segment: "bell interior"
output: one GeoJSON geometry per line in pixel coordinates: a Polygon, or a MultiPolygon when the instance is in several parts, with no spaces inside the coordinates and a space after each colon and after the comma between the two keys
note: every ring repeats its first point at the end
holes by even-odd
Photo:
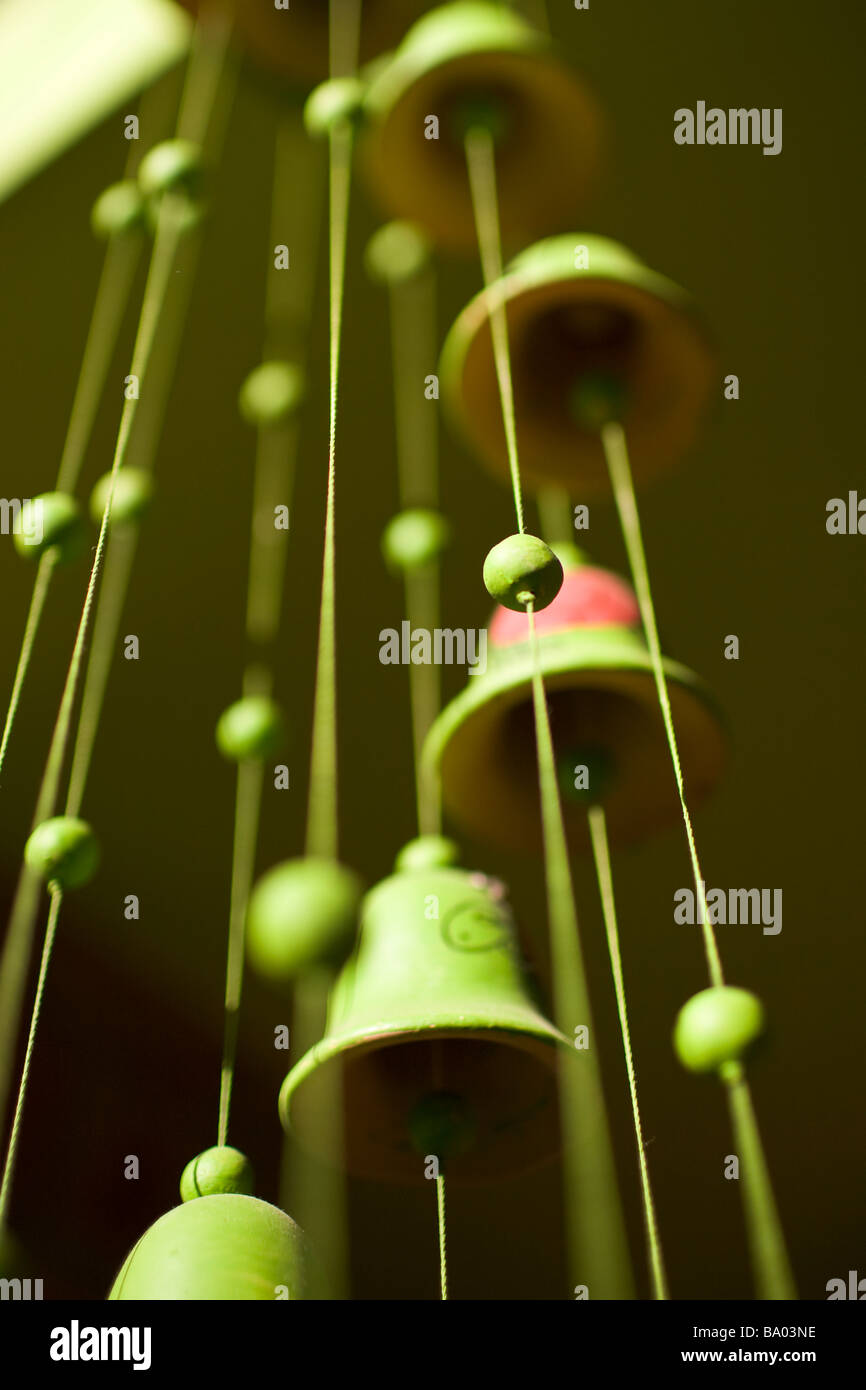
{"type": "MultiPolygon", "coordinates": [[[[553,1157],[560,1147],[555,1043],[504,1028],[487,1030],[425,1029],[423,1033],[404,1033],[347,1048],[322,1066],[341,1066],[346,1168],[357,1176],[423,1182],[426,1156],[415,1149],[410,1134],[410,1120],[419,1103],[432,1093],[446,1092],[464,1101],[473,1120],[472,1145],[446,1162],[449,1175],[459,1181],[488,1180],[527,1171],[553,1157]]],[[[313,1148],[318,1125],[316,1110],[325,1103],[331,1087],[317,1088],[315,1070],[299,1086],[291,1100],[291,1128],[313,1148]]]]}
{"type": "Polygon", "coordinates": [[[559,419],[564,427],[572,431],[579,429],[571,403],[574,389],[581,378],[596,374],[610,376],[623,384],[627,392],[634,379],[643,333],[636,315],[600,300],[557,305],[542,312],[528,322],[514,347],[516,392],[520,409],[548,420],[559,419]]]}

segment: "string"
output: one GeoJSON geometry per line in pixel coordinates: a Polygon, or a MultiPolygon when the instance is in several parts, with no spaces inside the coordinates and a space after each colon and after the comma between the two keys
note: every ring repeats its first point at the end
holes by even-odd
{"type": "MultiPolygon", "coordinates": [[[[533,607],[530,600],[527,604],[533,665],[532,682],[548,908],[550,918],[555,1009],[559,1029],[571,1037],[574,1026],[585,1025],[589,1031],[590,1048],[560,1068],[560,1093],[565,1146],[566,1196],[570,1247],[576,1274],[591,1274],[593,1297],[633,1297],[633,1285],[599,1065],[594,1048],[594,1033],[579,936],[579,931],[533,607]]],[[[466,136],[465,150],[484,280],[490,304],[491,332],[518,529],[525,530],[507,319],[501,291],[502,260],[493,138],[487,130],[473,127],[466,136]]]]}
{"type": "Polygon", "coordinates": [[[734,1062],[723,1077],[727,1094],[732,1127],[742,1159],[741,1174],[743,1200],[746,1213],[746,1226],[758,1297],[767,1300],[796,1300],[797,1293],[748,1084],[741,1066],[734,1062]]]}
{"type": "MultiPolygon", "coordinates": [[[[404,510],[414,507],[436,508],[438,496],[436,411],[432,412],[418,386],[432,357],[435,338],[435,292],[433,275],[428,266],[417,278],[390,284],[389,295],[400,508],[404,510]]],[[[441,800],[438,780],[424,764],[423,749],[427,734],[438,714],[441,702],[441,672],[436,662],[409,665],[410,704],[418,829],[420,834],[438,834],[441,829],[441,800]]],[[[434,560],[418,569],[404,572],[405,611],[411,629],[433,632],[438,628],[440,565],[434,560]]]]}
{"type": "Polygon", "coordinates": [[[549,487],[540,490],[537,496],[537,503],[541,533],[551,546],[568,542],[573,543],[574,537],[573,516],[570,499],[567,490],[554,487],[549,487]]]}
{"type": "MultiPolygon", "coordinates": [[[[257,433],[245,630],[249,645],[269,646],[278,634],[282,603],[282,582],[288,545],[288,531],[274,527],[274,503],[290,503],[298,430],[294,420],[286,426],[260,428],[257,433]]],[[[244,963],[245,920],[254,873],[265,766],[258,760],[240,763],[237,774],[224,1012],[224,1029],[218,1117],[218,1145],[226,1145],[237,1048],[244,963]]],[[[284,117],[278,127],[275,139],[271,216],[271,245],[280,242],[287,210],[280,192],[301,174],[293,158],[299,142],[289,135],[290,118],[297,134],[297,119],[284,117]]],[[[290,302],[293,292],[285,293],[280,274],[272,270],[266,278],[265,307],[265,334],[268,339],[282,326],[282,308],[290,302]]],[[[243,695],[270,695],[273,685],[272,666],[248,662],[244,672],[243,695]]],[[[318,198],[306,203],[303,236],[305,254],[316,246],[311,225],[318,221],[318,198]]],[[[310,275],[302,278],[301,303],[309,320],[315,267],[311,257],[310,275]]]]}
{"type": "Polygon", "coordinates": [[[637,1147],[653,1294],[657,1300],[667,1300],[669,1296],[661,1244],[643,1134],[627,1008],[605,815],[603,808],[597,805],[589,808],[588,821],[606,931],[624,1050],[637,1147]]]}
{"type": "MultiPolygon", "coordinates": [[[[139,394],[125,398],[119,425],[106,502],[86,595],[38,796],[32,829],[54,814],[70,736],[72,719],[91,614],[107,539],[116,478],[128,450],[139,395],[150,366],[153,346],[161,319],[183,229],[183,220],[174,195],[165,195],[161,204],[133,352],[130,375],[138,378],[139,394]]],[[[19,876],[0,964],[0,1123],[5,1113],[11,1070],[41,887],[39,877],[25,864],[19,876]]],[[[84,786],[79,776],[72,790],[77,800],[84,786]]],[[[200,49],[195,44],[189,66],[193,67],[200,49]]]]}
{"type": "Polygon", "coordinates": [[[307,823],[306,855],[336,858],[338,846],[335,581],[335,456],[341,334],[350,184],[352,137],[351,127],[344,123],[332,128],[329,137],[330,232],[329,237],[330,326],[329,453],[325,529],[313,719],[311,765],[307,823]]]}
{"type": "Polygon", "coordinates": [[[611,422],[602,427],[601,438],[606,458],[652,664],[654,678],[676,781],[689,850],[710,979],[716,987],[724,984],[722,966],[706,900],[704,881],[687,801],[662,656],[624,430],[618,422],[611,422]]]}
{"type": "MultiPolygon", "coordinates": [[[[74,493],[129,301],[141,250],[141,239],[135,236],[120,235],[109,238],[104,257],[54,490],[74,493]]],[[[2,769],[51,583],[54,555],[49,559],[43,556],[34,585],[0,748],[0,774],[2,769]]],[[[144,96],[140,108],[140,125],[148,125],[154,119],[163,99],[163,90],[154,88],[144,96]]],[[[138,141],[131,141],[123,178],[132,177],[139,160],[138,141]]]]}
{"type": "Polygon", "coordinates": [[[465,151],[485,288],[488,294],[492,342],[501,403],[511,481],[519,533],[525,530],[522,492],[518,459],[516,424],[506,311],[499,286],[503,267],[496,181],[494,138],[482,127],[471,128],[465,138],[465,151]]]}
{"type": "Polygon", "coordinates": [[[526,604],[532,656],[532,686],[544,850],[546,888],[551,934],[555,1016],[560,1031],[571,1039],[577,1026],[586,1026],[589,1046],[560,1067],[569,1234],[575,1276],[589,1287],[591,1298],[633,1298],[630,1258],[623,1222],[614,1160],[580,940],[579,927],[557,777],[549,712],[545,695],[534,608],[531,601],[526,604]]]}
{"type": "Polygon", "coordinates": [[[30,1026],[15,1110],[0,1188],[0,1236],[5,1227],[12,1182],[18,1149],[22,1116],[46,980],[52,952],[63,894],[55,883],[50,886],[51,899],[42,955],[30,1026]]]}
{"type": "Polygon", "coordinates": [[[3,767],[25,680],[40,624],[56,558],[56,552],[52,547],[41,556],[34,585],[13,684],[11,696],[0,746],[0,773],[3,767]]]}
{"type": "MultiPolygon", "coordinates": [[[[721,962],[707,906],[703,877],[688,808],[662,658],[624,430],[617,421],[604,425],[601,435],[652,663],[653,671],[679,794],[689,848],[711,983],[717,987],[724,984],[721,962]]],[[[761,1296],[773,1298],[792,1298],[793,1280],[749,1089],[741,1068],[736,1065],[724,1079],[727,1083],[731,1120],[736,1143],[744,1158],[744,1184],[742,1190],[748,1237],[758,1288],[767,1291],[761,1296]]]]}
{"type": "Polygon", "coordinates": [[[440,1170],[436,1178],[436,1187],[439,1251],[441,1301],[448,1301],[446,1242],[445,1185],[444,1173],[440,1170]]]}

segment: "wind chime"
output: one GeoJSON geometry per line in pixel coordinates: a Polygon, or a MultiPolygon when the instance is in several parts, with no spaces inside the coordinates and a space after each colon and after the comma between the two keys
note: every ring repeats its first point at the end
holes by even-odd
{"type": "MultiPolygon", "coordinates": [[[[667,1298],[663,1253],[642,1131],[609,849],[682,819],[691,858],[710,983],[682,1007],[673,1042],[686,1068],[719,1075],[730,1105],[758,1295],[792,1297],[790,1269],[742,1061],[764,1024],[758,999],[726,983],[706,903],[691,810],[715,787],[726,741],[711,695],[695,673],[661,653],[634,489],[678,460],[694,441],[717,375],[710,342],[686,293],[614,241],[576,231],[602,158],[603,124],[594,100],[542,31],[506,7],[467,0],[425,12],[386,56],[422,5],[332,0],[330,6],[241,5],[234,34],[290,85],[327,75],[302,107],[283,107],[275,146],[272,245],[293,234],[306,245],[307,277],[267,277],[262,360],[242,386],[238,405],[257,435],[242,694],[217,723],[218,751],[238,765],[217,1144],[190,1161],[180,1181],[182,1204],[158,1219],[128,1255],[109,1296],[118,1299],[266,1299],[346,1294],[346,1198],[342,1172],[403,1183],[435,1178],[442,1298],[447,1297],[445,1182],[478,1182],[531,1169],[562,1150],[570,1281],[581,1298],[633,1298],[634,1289],[572,883],[571,857],[590,849],[599,886],[629,1083],[653,1297],[667,1298]],[[438,507],[437,438],[419,392],[436,346],[434,263],[439,251],[479,257],[482,287],[447,332],[438,371],[447,415],[486,467],[512,487],[517,529],[479,560],[479,575],[497,606],[489,623],[489,667],[442,710],[436,666],[409,666],[419,836],[397,853],[393,874],[368,892],[339,858],[335,614],[341,340],[350,197],[355,151],[389,221],[367,245],[365,265],[390,302],[400,507],[381,540],[385,563],[403,579],[406,616],[413,627],[436,628],[439,570],[451,533],[438,507]],[[328,459],[306,847],[253,882],[264,763],[280,746],[285,718],[274,696],[273,651],[280,627],[287,536],[271,519],[290,498],[312,306],[312,265],[319,232],[319,150],[327,145],[330,320],[328,459]],[[280,1091],[279,1114],[288,1138],[289,1186],[303,1209],[319,1203],[321,1280],[300,1229],[284,1211],[254,1197],[250,1164],[227,1140],[245,953],[264,977],[293,987],[299,1054],[280,1091]],[[538,848],[543,856],[553,971],[553,1022],[528,982],[503,883],[459,866],[460,848],[442,833],[442,806],[456,825],[500,848],[538,848]],[[612,496],[620,517],[632,582],[600,567],[574,545],[570,501],[612,496]],[[535,492],[546,540],[526,531],[523,489],[535,492]],[[301,211],[288,196],[302,171],[309,191],[301,211]],[[302,1150],[325,1161],[305,1169],[302,1150]]],[[[100,536],[3,955],[0,1102],[4,1100],[43,882],[50,899],[40,972],[0,1193],[0,1225],[5,1220],[39,1013],[63,897],[91,878],[99,858],[95,832],[78,817],[138,529],[152,490],[152,462],[184,304],[168,292],[179,264],[191,279],[208,168],[216,163],[233,75],[230,22],[201,7],[175,138],[159,144],[95,205],[94,222],[109,246],[56,492],[48,496],[34,594],[0,752],[2,765],[53,572],[83,548],[84,516],[73,494],[146,227],[155,232],[131,374],[152,387],[149,428],[126,400],[112,469],[91,500],[100,536]],[[93,634],[63,815],[57,813],[91,623],[93,634]]]]}

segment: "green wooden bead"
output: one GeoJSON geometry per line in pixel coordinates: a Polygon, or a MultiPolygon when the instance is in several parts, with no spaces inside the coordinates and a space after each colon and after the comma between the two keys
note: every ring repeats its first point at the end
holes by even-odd
{"type": "Polygon", "coordinates": [[[460,99],[450,114],[451,133],[462,152],[466,136],[473,130],[484,130],[497,142],[506,137],[512,122],[511,112],[502,100],[483,92],[479,92],[460,99]]]}
{"type": "Polygon", "coordinates": [[[290,362],[272,361],[261,364],[248,375],[240,389],[238,403],[241,414],[250,425],[261,427],[282,423],[299,407],[303,400],[305,392],[304,374],[300,367],[290,362]]]}
{"type": "Polygon", "coordinates": [[[201,149],[194,143],[184,139],[171,139],[154,146],[142,159],[138,173],[139,188],[146,198],[157,197],[167,192],[184,193],[193,198],[200,192],[203,179],[203,163],[201,149]]]}
{"type": "Polygon", "coordinates": [[[444,1092],[431,1092],[416,1103],[409,1116],[408,1125],[410,1137],[417,1152],[422,1155],[434,1155],[441,1160],[467,1152],[472,1148],[477,1133],[477,1123],[470,1104],[460,1095],[444,1092]]]}
{"type": "Polygon", "coordinates": [[[83,886],[93,878],[100,860],[100,846],[92,829],[86,822],[72,817],[62,816],[43,821],[32,833],[25,845],[25,862],[50,884],[56,884],[64,890],[83,886]]]}
{"type": "Polygon", "coordinates": [[[260,973],[275,981],[289,981],[304,971],[323,965],[332,966],[342,961],[352,945],[362,893],[362,883],[355,873],[337,862],[322,858],[308,857],[283,862],[269,871],[258,881],[251,895],[247,914],[246,939],[250,961],[260,973]]]}
{"type": "Polygon", "coordinates": [[[269,697],[253,695],[244,697],[232,704],[223,712],[216,726],[216,742],[221,753],[230,760],[241,761],[269,756],[281,746],[285,737],[285,724],[281,708],[269,697]]]}
{"type": "Polygon", "coordinates": [[[25,501],[21,508],[20,525],[13,538],[16,551],[25,558],[38,559],[47,551],[53,551],[57,563],[67,563],[79,558],[83,554],[87,544],[87,526],[81,507],[75,498],[65,493],[49,492],[25,501]]]}
{"type": "Polygon", "coordinates": [[[359,120],[363,106],[365,87],[361,81],[352,77],[340,77],[323,82],[313,89],[304,106],[303,119],[307,133],[314,138],[324,137],[341,124],[347,122],[353,123],[359,120]]]}
{"type": "MultiPolygon", "coordinates": [[[[149,507],[152,500],[154,488],[152,476],[144,470],[123,467],[119,469],[115,477],[110,520],[112,526],[128,524],[140,520],[149,507]]],[[[111,486],[112,473],[107,473],[100,478],[94,487],[90,499],[90,510],[92,519],[97,525],[101,525],[111,486]]]]}
{"type": "Polygon", "coordinates": [[[91,211],[91,227],[94,234],[101,239],[143,231],[146,226],[145,202],[137,181],[129,179],[112,184],[97,198],[91,211]]]}
{"type": "Polygon", "coordinates": [[[431,869],[452,867],[458,864],[460,857],[460,848],[452,839],[439,835],[425,835],[412,840],[403,847],[397,856],[394,867],[396,872],[411,872],[431,869]]]}
{"type": "Polygon", "coordinates": [[[257,1198],[238,1193],[220,1193],[181,1204],[163,1215],[146,1231],[127,1256],[108,1296],[110,1301],[267,1301],[304,1299],[308,1294],[309,1251],[302,1231],[285,1212],[257,1198]]]}
{"type": "Polygon", "coordinates": [[[483,570],[484,583],[490,595],[502,605],[514,611],[523,611],[531,600],[536,612],[547,607],[559,592],[563,578],[562,565],[550,547],[540,538],[523,533],[511,535],[492,548],[485,560],[483,570]]]}
{"type": "Polygon", "coordinates": [[[753,993],[737,987],[717,986],[703,990],[687,1001],[678,1014],[673,1037],[675,1050],[684,1067],[696,1072],[712,1072],[738,1061],[763,1032],[765,1017],[762,1003],[753,993]]]}
{"type": "Polygon", "coordinates": [[[365,268],[371,280],[388,285],[397,285],[415,278],[430,264],[431,244],[425,233],[413,223],[405,220],[395,220],[379,228],[368,241],[364,255],[365,268]]]}
{"type": "Polygon", "coordinates": [[[232,1146],[212,1146],[198,1155],[187,1164],[180,1179],[180,1194],[184,1202],[207,1196],[230,1193],[252,1196],[254,1192],[254,1173],[251,1163],[245,1155],[232,1146]]]}
{"type": "Polygon", "coordinates": [[[419,569],[439,558],[450,542],[450,527],[445,518],[435,511],[419,508],[404,511],[396,515],[388,524],[382,536],[382,552],[388,567],[397,572],[408,572],[419,569]]]}
{"type": "Polygon", "coordinates": [[[570,802],[588,807],[601,803],[614,782],[616,771],[615,761],[609,749],[601,747],[577,747],[561,755],[558,761],[558,780],[565,796],[570,802]],[[586,767],[587,787],[575,786],[577,780],[576,767],[586,767]]]}

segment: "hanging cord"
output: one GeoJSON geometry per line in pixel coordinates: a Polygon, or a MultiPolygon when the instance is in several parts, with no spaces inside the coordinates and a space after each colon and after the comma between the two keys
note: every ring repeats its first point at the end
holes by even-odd
{"type": "MultiPolygon", "coordinates": [[[[98,581],[106,546],[117,473],[125,460],[138,404],[138,396],[125,399],[119,425],[108,493],[84,604],[39,792],[32,829],[55,813],[71,733],[72,719],[98,581]]],[[[0,1124],[5,1111],[41,888],[39,877],[24,864],[19,878],[0,964],[0,1124]]],[[[183,231],[183,223],[172,197],[167,194],[160,208],[148,275],[143,295],[130,372],[139,379],[139,393],[148,373],[183,231]]],[[[70,786],[71,798],[67,804],[67,814],[74,814],[84,785],[80,777],[70,786]]],[[[190,59],[191,68],[196,64],[197,44],[190,59]]]]}
{"type": "Polygon", "coordinates": [[[445,1180],[444,1173],[440,1170],[436,1179],[437,1216],[439,1247],[440,1280],[441,1301],[448,1301],[447,1259],[446,1252],[446,1237],[445,1180]]]}
{"type": "MultiPolygon", "coordinates": [[[[590,1047],[560,1067],[560,1096],[565,1145],[565,1175],[569,1245],[575,1275],[590,1286],[592,1298],[629,1298],[633,1296],[630,1257],[626,1238],[581,949],[578,924],[533,607],[527,602],[533,668],[532,682],[548,908],[550,922],[555,1011],[558,1026],[569,1038],[577,1025],[587,1027],[590,1047]]],[[[507,320],[501,289],[502,259],[497,196],[494,142],[488,130],[471,128],[464,143],[484,278],[518,530],[525,531],[507,320]]]]}
{"type": "MultiPolygon", "coordinates": [[[[433,270],[427,265],[416,278],[389,284],[392,367],[396,430],[400,510],[418,507],[435,509],[438,504],[438,458],[436,418],[418,387],[435,353],[436,296],[433,270]]],[[[409,665],[410,700],[417,814],[419,834],[438,834],[441,830],[441,800],[438,779],[425,767],[422,754],[426,736],[437,716],[441,705],[441,672],[435,662],[409,665]]],[[[407,569],[404,576],[405,613],[411,629],[433,632],[439,627],[440,563],[436,559],[418,569],[407,569]]]]}
{"type": "MultiPolygon", "coordinates": [[[[284,426],[260,428],[257,435],[245,630],[249,648],[271,649],[279,631],[288,533],[274,528],[274,503],[290,504],[299,428],[294,419],[284,426]]],[[[238,764],[224,1007],[224,1031],[219,1100],[218,1145],[226,1145],[237,1048],[244,969],[245,920],[254,873],[265,766],[258,760],[238,764]]],[[[293,301],[298,300],[297,321],[309,329],[315,273],[316,230],[320,221],[319,181],[314,179],[315,194],[304,201],[303,225],[299,229],[302,263],[310,267],[309,275],[301,278],[300,293],[284,284],[286,277],[272,268],[267,278],[265,300],[266,346],[283,332],[293,301]]],[[[287,206],[284,191],[299,181],[299,162],[311,149],[301,138],[300,122],[288,113],[280,119],[275,140],[271,219],[271,245],[279,243],[291,219],[292,207],[287,206]]],[[[247,663],[243,683],[243,695],[270,695],[274,684],[271,664],[247,663]]]]}
{"type": "Polygon", "coordinates": [[[588,1286],[591,1298],[627,1299],[634,1296],[630,1256],[625,1232],[586,977],[584,969],[566,836],[559,791],[548,708],[545,693],[533,603],[527,604],[532,654],[532,682],[548,908],[551,930],[552,963],[556,1024],[570,1038],[576,1026],[586,1026],[589,1046],[560,1067],[570,1247],[575,1278],[588,1286]]]}
{"type": "MultiPolygon", "coordinates": [[[[651,659],[656,687],[679,794],[699,908],[710,982],[717,987],[724,984],[721,960],[706,901],[705,888],[688,807],[662,657],[624,429],[618,422],[610,422],[600,431],[651,659]]],[[[737,1066],[721,1077],[727,1089],[732,1125],[736,1143],[743,1156],[743,1198],[749,1242],[754,1264],[756,1282],[762,1297],[776,1299],[795,1298],[793,1277],[749,1091],[742,1069],[737,1066]]]]}
{"type": "Polygon", "coordinates": [[[525,530],[523,503],[519,464],[507,318],[499,284],[503,269],[497,193],[494,140],[492,135],[484,128],[474,127],[465,136],[465,151],[485,288],[488,298],[492,341],[499,389],[513,495],[519,533],[525,530]]]}
{"type": "Polygon", "coordinates": [[[625,1056],[638,1156],[653,1295],[656,1300],[667,1300],[669,1296],[661,1243],[643,1135],[628,1017],[605,815],[602,807],[597,805],[589,808],[588,819],[595,865],[603,911],[625,1056]]]}
{"type": "Polygon", "coordinates": [[[0,1237],[5,1230],[8,1207],[17,1156],[23,1110],[45,985],[56,932],[56,928],[63,897],[62,892],[57,885],[50,885],[50,906],[36,991],[21,1078],[0,1189],[0,1237]]]}

